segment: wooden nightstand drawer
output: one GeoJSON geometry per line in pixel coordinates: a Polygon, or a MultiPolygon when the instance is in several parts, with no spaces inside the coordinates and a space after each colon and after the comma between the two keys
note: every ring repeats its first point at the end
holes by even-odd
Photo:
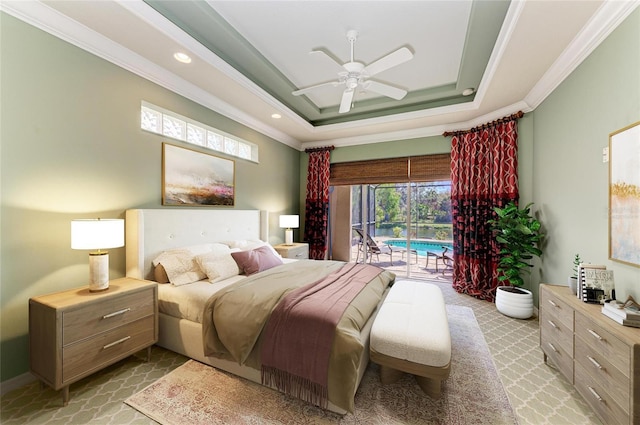
{"type": "Polygon", "coordinates": [[[279,244],[281,245],[275,245],[274,248],[283,258],[298,259],[309,259],[309,247],[307,243],[295,243],[291,245],[279,244]]]}
{"type": "Polygon", "coordinates": [[[108,299],[98,305],[87,305],[68,311],[63,312],[63,345],[67,345],[79,340],[136,320],[154,314],[153,288],[147,290],[108,299]]]}
{"type": "Polygon", "coordinates": [[[154,335],[154,316],[149,316],[139,320],[100,334],[63,348],[63,371],[62,382],[64,383],[90,374],[101,369],[107,365],[127,356],[134,352],[141,350],[155,342],[154,335]]]}

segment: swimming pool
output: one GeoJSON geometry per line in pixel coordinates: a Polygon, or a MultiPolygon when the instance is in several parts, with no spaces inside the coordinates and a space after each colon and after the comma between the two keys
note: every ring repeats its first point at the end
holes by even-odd
{"type": "MultiPolygon", "coordinates": [[[[451,255],[453,250],[452,246],[452,242],[439,241],[411,240],[411,249],[414,249],[418,251],[418,255],[422,256],[426,256],[427,252],[431,252],[441,254],[443,250],[442,246],[450,248],[448,254],[451,255]]],[[[402,239],[390,239],[385,242],[389,245],[399,247],[406,248],[406,240],[402,239]]]]}

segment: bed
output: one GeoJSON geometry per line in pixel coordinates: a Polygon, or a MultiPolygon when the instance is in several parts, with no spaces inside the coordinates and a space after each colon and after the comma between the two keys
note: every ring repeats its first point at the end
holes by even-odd
{"type": "MultiPolygon", "coordinates": [[[[352,263],[281,259],[284,264],[251,276],[235,275],[212,284],[207,278],[187,285],[159,284],[159,340],[158,345],[196,360],[258,383],[263,383],[259,356],[255,352],[263,345],[261,332],[254,352],[244,354],[241,362],[237,356],[216,349],[220,342],[202,338],[204,333],[209,338],[219,336],[215,326],[209,318],[225,311],[220,301],[244,291],[249,294],[257,281],[263,289],[265,280],[284,277],[301,280],[299,286],[307,285],[306,276],[320,273],[333,276],[337,271],[353,268],[352,263]],[[328,271],[317,271],[320,266],[328,271]],[[205,348],[211,355],[205,356],[205,348]]],[[[222,242],[227,243],[241,241],[268,241],[268,212],[255,210],[167,209],[138,209],[126,211],[126,276],[150,280],[158,280],[153,263],[163,253],[182,248],[222,242]]],[[[375,284],[367,285],[361,294],[369,290],[367,297],[375,303],[366,310],[350,305],[338,326],[339,330],[353,320],[346,313],[363,316],[355,329],[346,331],[347,337],[336,337],[331,354],[327,402],[318,405],[340,414],[353,411],[353,399],[369,361],[369,335],[378,307],[395,275],[380,270],[375,284]],[[357,353],[344,354],[345,346],[336,348],[344,338],[352,340],[349,344],[358,346],[357,353]],[[348,372],[354,379],[344,385],[337,377],[348,372]]],[[[223,317],[230,317],[233,310],[227,310],[223,317]]],[[[358,295],[355,300],[356,304],[364,296],[358,295]]],[[[255,305],[246,311],[256,311],[255,305]]],[[[275,387],[277,383],[271,382],[270,386],[275,387]]]]}

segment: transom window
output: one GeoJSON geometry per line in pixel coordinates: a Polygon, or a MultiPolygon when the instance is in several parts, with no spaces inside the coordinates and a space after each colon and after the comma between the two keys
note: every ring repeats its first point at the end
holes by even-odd
{"type": "Polygon", "coordinates": [[[175,113],[143,101],[141,107],[141,129],[147,131],[192,144],[254,162],[259,163],[258,146],[252,143],[175,113]]]}

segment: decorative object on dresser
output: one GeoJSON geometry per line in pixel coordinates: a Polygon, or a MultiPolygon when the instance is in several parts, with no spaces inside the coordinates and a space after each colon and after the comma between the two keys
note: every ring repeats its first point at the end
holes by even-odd
{"type": "Polygon", "coordinates": [[[572,274],[568,279],[568,284],[571,291],[574,295],[578,295],[577,294],[578,269],[581,262],[581,259],[579,254],[575,254],[573,262],[572,274]]]}
{"type": "Polygon", "coordinates": [[[636,425],[640,423],[640,329],[620,325],[601,314],[602,306],[582,302],[572,294],[566,286],[540,284],[540,343],[545,363],[552,363],[577,390],[605,424],[636,425]]]}
{"type": "Polygon", "coordinates": [[[309,259],[309,245],[306,243],[293,243],[291,244],[284,244],[276,245],[273,247],[283,258],[298,259],[309,259]]]}
{"type": "Polygon", "coordinates": [[[285,233],[285,245],[293,245],[293,228],[299,228],[299,215],[279,215],[279,226],[282,228],[286,228],[285,233]]]}
{"type": "Polygon", "coordinates": [[[107,290],[109,287],[109,257],[108,253],[105,249],[115,248],[124,246],[124,220],[120,219],[82,219],[72,220],[71,225],[71,248],[78,250],[96,250],[89,253],[89,289],[93,292],[107,290]]]}
{"type": "Polygon", "coordinates": [[[602,309],[602,313],[613,320],[625,326],[638,327],[640,328],[640,306],[630,294],[624,303],[619,303],[614,300],[604,303],[602,309]]]}
{"type": "Polygon", "coordinates": [[[540,222],[530,215],[531,202],[521,209],[512,200],[502,208],[494,208],[496,218],[488,222],[495,233],[495,238],[500,246],[498,268],[498,281],[509,283],[510,286],[498,286],[496,292],[495,306],[501,313],[514,318],[527,319],[533,315],[533,295],[530,291],[520,287],[524,285],[522,273],[530,273],[529,268],[534,266],[528,262],[535,256],[539,256],[543,254],[538,246],[543,237],[540,222]]]}
{"type": "Polygon", "coordinates": [[[147,361],[150,355],[150,347],[158,341],[158,318],[157,283],[131,278],[122,278],[111,281],[110,291],[90,292],[88,286],[31,298],[29,304],[30,370],[35,376],[55,390],[62,389],[63,406],[69,402],[69,385],[147,347],[147,361]]]}

